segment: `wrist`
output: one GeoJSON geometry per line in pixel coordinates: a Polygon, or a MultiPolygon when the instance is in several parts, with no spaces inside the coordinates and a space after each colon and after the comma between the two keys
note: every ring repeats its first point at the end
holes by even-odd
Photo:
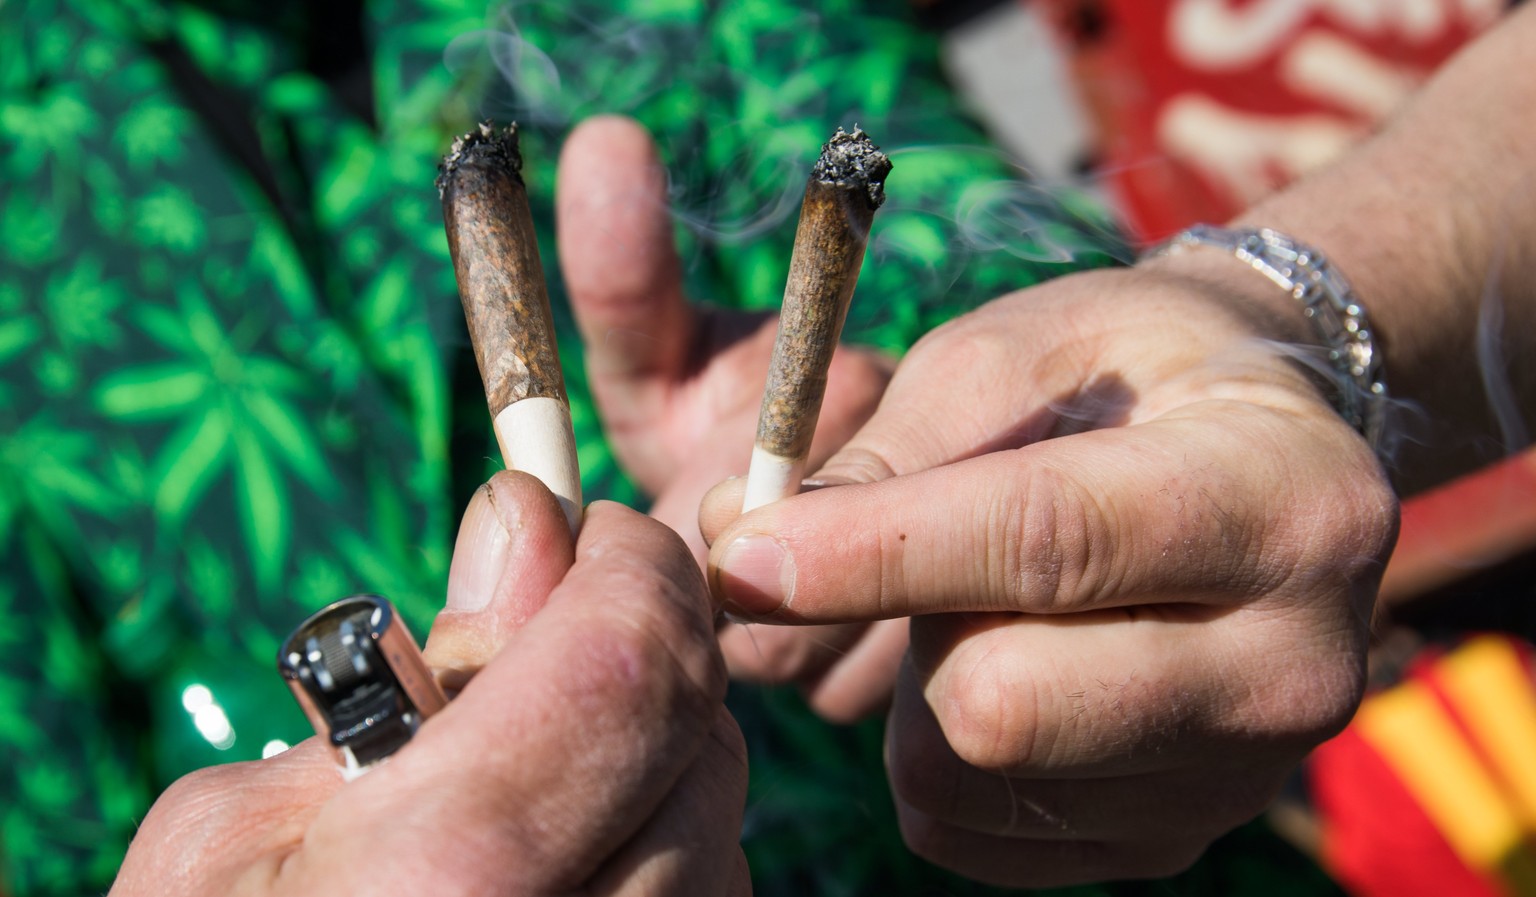
{"type": "Polygon", "coordinates": [[[1493,235],[1483,203],[1466,198],[1478,195],[1465,168],[1449,169],[1390,131],[1338,166],[1327,169],[1242,214],[1233,224],[1275,227],[1322,248],[1349,277],[1371,313],[1373,327],[1384,349],[1394,397],[1407,403],[1413,429],[1393,460],[1394,480],[1404,495],[1420,491],[1490,460],[1489,437],[1499,433],[1485,396],[1481,338],[1495,346],[1495,377],[1506,380],[1528,407],[1535,370],[1522,348],[1534,317],[1527,287],[1536,269],[1519,251],[1495,251],[1495,245],[1520,246],[1521,236],[1493,235]],[[1490,302],[1505,318],[1501,333],[1479,333],[1479,318],[1490,302]],[[1404,214],[1422,208],[1432,214],[1404,214]]]}
{"type": "Polygon", "coordinates": [[[1311,333],[1304,318],[1299,314],[1296,301],[1227,253],[1210,252],[1181,252],[1145,255],[1135,264],[1138,269],[1163,279],[1182,284],[1200,294],[1216,298],[1226,310],[1244,322],[1258,337],[1288,343],[1307,343],[1311,333]]]}
{"type": "Polygon", "coordinates": [[[1356,191],[1363,195],[1356,204],[1341,209],[1322,198],[1342,186],[1332,170],[1313,182],[1304,182],[1294,194],[1282,194],[1237,217],[1232,227],[1272,227],[1323,250],[1348,278],[1372,314],[1372,325],[1382,345],[1391,347],[1387,361],[1397,395],[1404,395],[1417,372],[1437,367],[1447,352],[1462,354],[1449,346],[1468,331],[1456,302],[1445,302],[1446,297],[1467,295],[1476,274],[1462,261],[1475,255],[1465,244],[1469,233],[1446,216],[1409,216],[1390,195],[1400,179],[1386,175],[1378,189],[1356,191]],[[1332,210],[1326,217],[1305,211],[1323,207],[1332,210]]]}
{"type": "Polygon", "coordinates": [[[1382,452],[1387,403],[1387,393],[1377,341],[1365,312],[1348,281],[1319,250],[1269,228],[1227,228],[1198,223],[1151,250],[1152,257],[1213,251],[1241,262],[1292,299],[1298,315],[1310,322],[1310,339],[1297,344],[1288,356],[1307,366],[1327,384],[1334,409],[1378,452],[1382,452]]]}

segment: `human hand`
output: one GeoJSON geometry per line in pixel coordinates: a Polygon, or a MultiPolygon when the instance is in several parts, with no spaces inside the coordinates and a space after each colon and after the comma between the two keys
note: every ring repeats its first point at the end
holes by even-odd
{"type": "Polygon", "coordinates": [[[548,895],[574,893],[616,895],[750,894],[750,883],[738,840],[745,795],[745,754],[740,732],[722,704],[725,682],[701,575],[684,546],[662,526],[610,502],[591,505],[574,549],[564,517],[551,494],[527,474],[501,473],[478,493],[464,519],[450,576],[448,606],[434,626],[426,655],[463,691],[392,757],[358,780],[344,784],[332,755],[318,737],[268,760],[207,768],[178,780],[154,805],[134,840],[112,895],[343,894],[391,893],[548,895]]]}
{"type": "Polygon", "coordinates": [[[1396,530],[1396,501],[1370,451],[1267,337],[1299,338],[1302,321],[1290,299],[1224,255],[1189,253],[1132,269],[1077,274],[998,301],[929,335],[902,362],[875,417],[815,477],[833,484],[736,517],[741,484],[725,483],[706,497],[701,521],[711,541],[711,585],[736,614],[790,625],[912,617],[910,661],[903,665],[888,729],[888,769],[905,837],[915,852],[976,879],[1018,887],[1170,874],[1193,862],[1213,838],[1260,812],[1304,753],[1343,726],[1359,702],[1371,601],[1396,530]]]}
{"type": "MultiPolygon", "coordinates": [[[[591,387],[609,439],[621,464],[654,499],[652,515],[680,532],[702,563],[707,550],[697,528],[699,501],[710,486],[730,475],[744,472],[750,456],[777,326],[776,315],[728,311],[690,303],[685,296],[668,203],[666,175],[650,137],[638,124],[624,118],[604,117],[587,121],[573,131],[563,149],[559,165],[557,217],[560,260],[582,338],[591,387]]],[[[727,625],[719,639],[732,675],[755,680],[801,682],[811,689],[814,702],[835,717],[858,716],[881,705],[859,688],[857,704],[841,700],[850,682],[873,678],[889,682],[905,644],[905,624],[877,626],[870,639],[863,624],[793,630],[727,625]]],[[[893,362],[873,352],[841,347],[834,356],[810,463],[824,460],[868,419],[888,381],[893,362]]]]}

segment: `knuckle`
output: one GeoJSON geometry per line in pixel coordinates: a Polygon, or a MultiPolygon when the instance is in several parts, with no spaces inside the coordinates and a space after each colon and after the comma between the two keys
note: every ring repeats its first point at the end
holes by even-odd
{"type": "Polygon", "coordinates": [[[1335,451],[1341,462],[1307,481],[1291,499],[1299,513],[1291,515],[1297,522],[1293,555],[1299,582],[1314,586],[1338,581],[1341,577],[1353,586],[1369,584],[1372,588],[1362,589],[1367,603],[1374,594],[1374,586],[1397,537],[1400,518],[1400,501],[1367,446],[1350,431],[1343,437],[1350,440],[1335,451]],[[1356,463],[1347,463],[1351,453],[1357,454],[1356,463]]]}
{"type": "Polygon", "coordinates": [[[1304,752],[1343,730],[1353,715],[1363,695],[1365,684],[1364,660],[1348,656],[1335,657],[1300,665],[1283,676],[1273,676],[1259,709],[1263,726],[1272,742],[1293,752],[1304,752]]]}
{"type": "MultiPolygon", "coordinates": [[[[150,845],[157,856],[157,865],[164,869],[193,869],[207,865],[205,854],[210,846],[217,845],[223,850],[232,837],[252,824],[251,815],[244,799],[246,779],[251,764],[231,764],[197,770],[178,779],[160,795],[151,808],[134,840],[150,845]]],[[[202,874],[212,871],[204,867],[202,874]]]]}
{"type": "Polygon", "coordinates": [[[673,597],[693,599],[684,603],[701,611],[708,607],[707,594],[701,570],[690,549],[675,530],[659,520],[614,502],[593,502],[587,511],[590,518],[601,512],[603,532],[624,532],[627,538],[622,551],[599,550],[606,554],[602,563],[626,569],[638,578],[676,584],[681,587],[673,597]]]}
{"type": "Polygon", "coordinates": [[[1015,359],[1018,354],[1017,337],[997,325],[992,312],[984,307],[952,319],[931,330],[916,342],[907,354],[908,359],[914,359],[923,366],[936,366],[955,371],[986,370],[986,366],[977,362],[1015,359]]]}
{"type": "Polygon", "coordinates": [[[1356,477],[1347,487],[1343,507],[1357,509],[1358,518],[1354,523],[1353,534],[1359,547],[1358,566],[1379,571],[1396,540],[1400,519],[1400,500],[1378,468],[1372,476],[1356,477]]]}
{"type": "MultiPolygon", "coordinates": [[[[912,388],[937,376],[953,383],[957,393],[997,389],[997,384],[1029,363],[1029,354],[1020,352],[1018,333],[1000,325],[996,314],[985,308],[951,320],[930,331],[907,351],[892,380],[892,388],[898,390],[912,388]]],[[[963,414],[965,409],[955,408],[954,413],[963,414]]]]}
{"type": "Polygon", "coordinates": [[[160,811],[159,824],[174,830],[173,838],[180,839],[215,837],[219,831],[240,818],[239,802],[229,799],[230,791],[241,783],[239,777],[232,775],[234,766],[216,766],[197,770],[177,780],[162,794],[154,808],[160,811]]]}
{"type": "Polygon", "coordinates": [[[1073,480],[1053,468],[1043,466],[1028,471],[1011,499],[991,512],[989,556],[999,558],[1001,582],[996,587],[1022,609],[1044,612],[1070,612],[1079,610],[1104,588],[1091,578],[1092,564],[1109,554],[1106,547],[1098,543],[1097,528],[1090,526],[1091,506],[1073,480]]]}
{"type": "Polygon", "coordinates": [[[942,353],[954,345],[965,342],[967,332],[970,328],[970,314],[952,318],[927,331],[908,349],[902,366],[930,364],[933,356],[942,353]]]}
{"type": "Polygon", "coordinates": [[[1314,713],[1303,716],[1304,728],[1308,748],[1340,733],[1352,718],[1363,697],[1366,681],[1366,673],[1362,651],[1361,660],[1345,662],[1341,661],[1320,666],[1312,692],[1321,696],[1314,713]]]}
{"type": "Polygon", "coordinates": [[[1038,688],[1030,684],[1010,681],[1006,673],[1007,665],[994,662],[988,650],[979,657],[967,660],[967,670],[945,688],[933,710],[951,750],[966,764],[984,770],[1000,772],[1026,767],[1049,754],[1051,748],[1044,729],[1036,724],[1041,715],[1042,697],[1038,688]]]}
{"type": "Polygon", "coordinates": [[[1233,677],[1231,699],[1219,703],[1225,708],[1204,721],[1257,750],[1259,758],[1291,764],[1320,743],[1343,730],[1352,717],[1364,693],[1366,681],[1365,650],[1366,632],[1336,606],[1329,612],[1333,619],[1322,624],[1310,609],[1292,606],[1281,611],[1290,618],[1259,617],[1253,631],[1260,647],[1249,659],[1248,670],[1233,677]]]}
{"type": "Polygon", "coordinates": [[[884,454],[872,447],[864,445],[848,445],[839,451],[818,473],[821,478],[834,478],[857,483],[871,483],[893,478],[897,471],[884,454]]]}
{"type": "MultiPolygon", "coordinates": [[[[609,688],[617,695],[627,695],[635,705],[666,705],[668,713],[685,713],[690,720],[707,721],[726,690],[726,671],[712,631],[700,614],[694,613],[692,597],[663,595],[660,600],[632,603],[626,613],[611,615],[606,623],[591,627],[585,644],[590,676],[597,680],[598,694],[609,688]]],[[[684,586],[657,582],[653,577],[636,575],[635,588],[653,591],[684,591],[684,586]]]]}

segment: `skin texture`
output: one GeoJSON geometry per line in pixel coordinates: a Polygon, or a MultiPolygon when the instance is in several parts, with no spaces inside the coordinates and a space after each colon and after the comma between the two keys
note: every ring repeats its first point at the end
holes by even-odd
{"type": "Polygon", "coordinates": [[[1529,427],[1536,414],[1536,220],[1529,200],[1536,187],[1536,80],[1507,77],[1536,47],[1536,10],[1525,4],[1446,65],[1384,132],[1340,163],[1244,212],[1238,223],[1274,227],[1325,250],[1364,300],[1386,350],[1387,376],[1394,395],[1410,402],[1399,414],[1407,435],[1393,457],[1393,478],[1404,495],[1420,491],[1525,447],[1502,432],[1493,410],[1505,401],[1529,427]]]}
{"type": "MultiPolygon", "coordinates": [[[[1263,809],[1296,761],[1347,722],[1359,702],[1373,596],[1396,533],[1397,503],[1386,472],[1289,356],[1288,347],[1313,339],[1292,299],[1222,252],[1198,250],[1120,270],[1076,274],[1000,300],[927,336],[902,362],[875,416],[814,477],[834,485],[738,516],[740,484],[726,482],[707,496],[701,511],[714,589],[736,615],[794,625],[911,618],[911,650],[901,667],[887,735],[889,776],[909,846],[933,861],[984,881],[1027,887],[1168,874],[1189,865],[1212,839],[1263,809]]],[[[1347,160],[1250,211],[1238,223],[1267,224],[1323,249],[1352,281],[1374,320],[1392,393],[1434,424],[1395,460],[1401,489],[1422,489],[1476,463],[1499,435],[1480,388],[1495,379],[1526,416],[1536,410],[1531,344],[1536,332],[1536,217],[1522,201],[1536,166],[1535,84],[1508,76],[1536,40],[1536,12],[1527,6],[1445,68],[1390,128],[1347,160]],[[1479,310],[1501,310],[1503,367],[1479,370],[1479,310]]],[[[854,689],[884,689],[883,670],[848,671],[854,689]]]]}
{"type": "MultiPolygon", "coordinates": [[[[685,297],[667,201],[667,177],[649,135],[632,120],[599,116],[576,127],[562,150],[557,187],[557,218],[560,261],[582,338],[591,385],[608,437],[620,461],[654,500],[651,514],[680,533],[702,563],[707,550],[697,525],[700,498],[724,477],[746,474],[777,326],[775,316],[725,312],[685,297]]],[[[719,638],[731,675],[750,680],[801,683],[823,714],[845,720],[882,709],[888,693],[844,689],[844,670],[874,664],[890,682],[906,643],[905,623],[878,625],[873,643],[862,640],[870,625],[814,627],[792,632],[775,627],[725,625],[719,638]]],[[[893,368],[889,358],[839,346],[830,363],[827,392],[809,457],[812,468],[824,462],[873,412],[893,368]]]]}
{"type": "Polygon", "coordinates": [[[592,505],[574,547],[555,498],[527,474],[502,473],[472,503],[456,549],[449,601],[430,637],[429,659],[452,672],[463,691],[394,756],[356,781],[344,784],[329,753],[313,738],[272,759],[205,769],[177,781],[150,810],[111,894],[200,895],[424,893],[441,894],[600,895],[750,894],[750,879],[737,841],[745,795],[745,752],[739,731],[722,705],[726,675],[713,641],[708,601],[695,561],[672,532],[632,511],[606,502],[592,505]]]}
{"type": "MultiPolygon", "coordinates": [[[[1266,316],[1198,282],[1159,271],[1123,270],[1079,274],[997,302],[928,336],[905,359],[875,417],[817,476],[838,484],[731,519],[737,484],[723,484],[704,502],[714,588],[737,614],[788,624],[910,618],[912,645],[898,678],[888,733],[888,767],[905,837],[918,854],[983,881],[1024,887],[1169,874],[1188,866],[1217,835],[1262,811],[1296,761],[1346,722],[1360,697],[1373,592],[1395,533],[1396,501],[1370,452],[1301,373],[1259,339],[1266,316]],[[1007,397],[988,404],[956,404],[956,395],[1007,397]]],[[[864,687],[887,687],[871,672],[864,687]]]]}

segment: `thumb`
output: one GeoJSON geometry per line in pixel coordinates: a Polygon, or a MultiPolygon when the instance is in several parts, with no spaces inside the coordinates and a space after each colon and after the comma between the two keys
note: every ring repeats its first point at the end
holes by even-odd
{"type": "Polygon", "coordinates": [[[460,690],[543,605],[574,562],[573,541],[557,500],[539,480],[521,472],[503,471],[477,490],[464,513],[450,568],[446,604],[434,622],[425,649],[426,658],[447,690],[460,690]]]}
{"type": "MultiPolygon", "coordinates": [[[[1032,443],[1058,430],[1061,419],[1082,419],[1078,407],[1096,403],[1101,410],[1119,410],[1114,385],[1096,384],[1073,392],[1071,386],[1076,366],[1048,364],[1052,377],[1024,375],[1029,352],[1015,340],[999,340],[997,325],[974,316],[950,322],[921,339],[899,364],[872,417],[800,486],[803,493],[827,487],[873,483],[1032,443]]],[[[701,499],[698,524],[706,543],[712,545],[741,514],[747,481],[734,477],[716,485],[701,499]]]]}
{"type": "MultiPolygon", "coordinates": [[[[919,343],[900,364],[872,417],[813,474],[801,482],[801,493],[837,486],[880,481],[902,474],[942,465],[950,461],[980,453],[976,446],[987,441],[987,434],[976,432],[980,414],[961,420],[951,392],[936,396],[930,388],[929,365],[923,363],[924,343],[919,343]]],[[[723,531],[742,515],[747,483],[746,477],[734,476],[715,485],[701,499],[698,509],[699,529],[706,543],[713,546],[723,531]]]]}

